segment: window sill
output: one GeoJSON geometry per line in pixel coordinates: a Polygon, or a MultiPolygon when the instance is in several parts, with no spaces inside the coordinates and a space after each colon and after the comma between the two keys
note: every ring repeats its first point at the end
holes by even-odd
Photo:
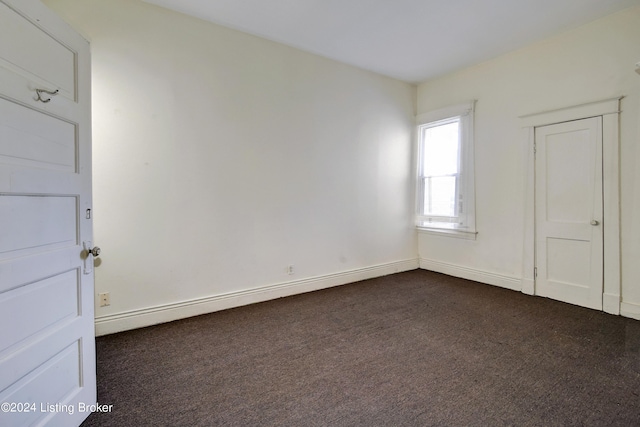
{"type": "Polygon", "coordinates": [[[437,228],[433,227],[417,226],[417,231],[421,234],[444,236],[468,240],[476,240],[477,231],[466,231],[458,229],[446,228],[437,228]]]}

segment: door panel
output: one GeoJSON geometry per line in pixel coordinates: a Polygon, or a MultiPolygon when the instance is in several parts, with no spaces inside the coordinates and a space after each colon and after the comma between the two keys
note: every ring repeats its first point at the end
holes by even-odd
{"type": "Polygon", "coordinates": [[[587,130],[578,130],[571,132],[550,133],[548,129],[543,129],[547,132],[542,149],[545,153],[546,169],[546,219],[555,224],[577,224],[590,221],[590,205],[592,197],[592,188],[585,184],[591,180],[592,169],[581,166],[591,164],[593,152],[586,147],[589,136],[587,130]]]}
{"type": "MultiPolygon", "coordinates": [[[[72,343],[54,356],[23,377],[3,393],[0,398],[4,402],[15,402],[36,403],[33,411],[20,413],[20,425],[31,425],[43,418],[42,414],[56,415],[60,419],[63,414],[72,415],[65,412],[58,412],[50,407],[64,401],[67,396],[77,394],[82,388],[82,381],[80,375],[83,366],[79,365],[81,350],[81,343],[77,341],[72,343]]],[[[10,420],[11,413],[0,417],[10,420]]],[[[65,425],[60,420],[59,425],[65,425]]],[[[17,424],[4,424],[8,425],[19,425],[17,424]]],[[[74,407],[76,413],[78,408],[74,407]]]]}
{"type": "Polygon", "coordinates": [[[0,99],[0,161],[6,164],[13,164],[21,166],[30,166],[70,173],[75,173],[77,160],[76,139],[76,126],[71,123],[5,99],[0,99]]]}
{"type": "Polygon", "coordinates": [[[580,268],[574,268],[586,259],[590,259],[590,242],[585,240],[579,240],[564,238],[547,238],[547,279],[556,283],[564,283],[587,289],[590,278],[590,269],[580,268]]]}
{"type": "Polygon", "coordinates": [[[602,310],[603,275],[602,182],[602,119],[598,117],[536,128],[536,271],[536,294],[574,304],[602,310]]]}
{"type": "Polygon", "coordinates": [[[79,425],[89,414],[78,410],[79,403],[94,404],[96,400],[94,320],[94,294],[92,258],[82,245],[92,240],[92,219],[85,213],[91,206],[90,60],[88,43],[37,0],[0,0],[0,225],[0,316],[0,402],[32,404],[33,411],[0,412],[0,425],[79,425]],[[46,102],[37,99],[36,89],[59,90],[58,95],[45,95],[46,102]],[[74,410],[55,410],[63,405],[74,410]]]}
{"type": "Polygon", "coordinates": [[[71,196],[35,195],[12,195],[0,197],[0,223],[13,225],[5,228],[0,234],[0,256],[19,256],[26,251],[32,252],[49,250],[72,245],[78,245],[78,213],[76,197],[71,196]]]}
{"type": "Polygon", "coordinates": [[[58,89],[61,96],[65,96],[71,99],[75,99],[75,53],[58,40],[4,4],[0,3],[0,61],[4,67],[26,76],[35,83],[45,85],[44,89],[58,89]],[[21,43],[16,43],[17,39],[21,43]]]}
{"type": "Polygon", "coordinates": [[[4,328],[0,330],[0,352],[5,350],[31,336],[48,328],[58,327],[61,322],[71,319],[80,315],[78,309],[81,303],[79,292],[80,287],[78,270],[72,270],[47,279],[0,294],[0,325],[14,324],[13,328],[4,328]],[[22,308],[29,306],[34,310],[42,314],[36,317],[22,308]]]}

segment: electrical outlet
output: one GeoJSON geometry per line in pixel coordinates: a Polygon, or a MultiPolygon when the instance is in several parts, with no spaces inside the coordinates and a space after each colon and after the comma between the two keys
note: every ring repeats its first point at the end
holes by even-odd
{"type": "Polygon", "coordinates": [[[110,304],[110,294],[107,292],[103,293],[100,293],[99,295],[100,307],[109,306],[110,304]]]}
{"type": "Polygon", "coordinates": [[[286,270],[288,275],[293,275],[294,273],[294,267],[293,265],[289,265],[286,270]]]}

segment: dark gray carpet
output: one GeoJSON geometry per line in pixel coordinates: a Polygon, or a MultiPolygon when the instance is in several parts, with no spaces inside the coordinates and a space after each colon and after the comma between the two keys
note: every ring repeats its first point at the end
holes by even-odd
{"type": "Polygon", "coordinates": [[[92,414],[83,426],[523,426],[640,426],[640,322],[431,272],[418,270],[104,337],[97,338],[98,402],[113,405],[113,413],[92,414]]]}

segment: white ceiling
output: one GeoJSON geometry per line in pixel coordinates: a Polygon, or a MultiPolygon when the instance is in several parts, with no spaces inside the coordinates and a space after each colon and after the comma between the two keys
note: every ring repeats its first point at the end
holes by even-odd
{"type": "Polygon", "coordinates": [[[640,0],[143,0],[151,3],[339,61],[409,82],[416,83],[489,59],[586,23],[611,13],[640,4],[640,0]]]}

